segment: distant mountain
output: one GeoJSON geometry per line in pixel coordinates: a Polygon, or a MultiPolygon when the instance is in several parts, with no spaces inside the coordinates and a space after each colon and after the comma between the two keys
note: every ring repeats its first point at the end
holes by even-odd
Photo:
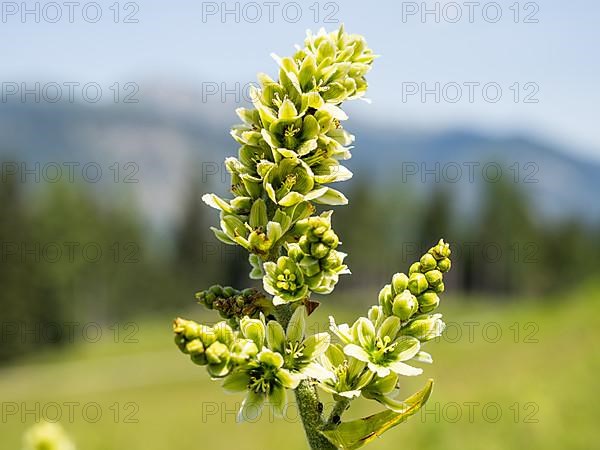
{"type": "MultiPolygon", "coordinates": [[[[133,189],[140,199],[142,207],[154,221],[167,225],[178,212],[182,202],[178,201],[188,184],[188,177],[194,172],[201,177],[207,189],[225,192],[229,184],[222,165],[223,158],[236,152],[237,145],[228,135],[228,127],[237,120],[230,105],[203,103],[197,94],[180,93],[176,102],[167,93],[136,105],[29,104],[0,103],[0,151],[4,159],[24,161],[29,164],[55,162],[99,163],[106,172],[98,186],[111,184],[113,173],[107,168],[116,161],[121,167],[128,162],[134,162],[140,170],[133,176],[139,183],[122,185],[126,189],[133,189]]],[[[492,137],[468,130],[431,133],[402,130],[389,127],[375,128],[354,118],[346,127],[357,136],[356,147],[348,166],[356,173],[367,174],[381,185],[394,182],[425,191],[441,181],[456,185],[464,204],[475,202],[482,183],[501,179],[520,184],[525,195],[530,195],[541,212],[554,217],[577,214],[592,220],[600,219],[600,164],[572,157],[567,151],[542,144],[522,136],[492,137]]]]}

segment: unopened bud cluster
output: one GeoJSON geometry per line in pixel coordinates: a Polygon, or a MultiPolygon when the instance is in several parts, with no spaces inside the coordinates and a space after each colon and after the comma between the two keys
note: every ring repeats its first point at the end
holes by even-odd
{"type": "Polygon", "coordinates": [[[198,303],[204,306],[208,309],[217,311],[222,318],[227,320],[229,325],[236,329],[238,328],[240,319],[246,316],[253,318],[259,318],[260,312],[268,317],[272,317],[273,307],[271,300],[267,298],[264,294],[256,289],[252,288],[245,289],[241,291],[229,286],[225,287],[219,285],[215,285],[206,290],[200,291],[195,294],[198,303]]]}
{"type": "Polygon", "coordinates": [[[352,326],[344,324],[338,326],[331,316],[331,329],[340,339],[342,346],[332,345],[325,356],[330,360],[324,364],[338,376],[334,380],[325,381],[327,388],[339,396],[350,397],[360,395],[376,400],[392,410],[402,410],[403,405],[389,395],[395,389],[399,375],[412,376],[422,374],[422,369],[408,365],[408,361],[431,363],[432,357],[421,349],[423,344],[441,334],[444,328],[441,314],[429,314],[439,306],[438,294],[444,291],[443,274],[449,270],[451,265],[449,257],[451,253],[449,245],[440,240],[438,244],[430,249],[420,260],[412,265],[408,275],[401,273],[394,274],[391,283],[383,287],[379,294],[379,305],[371,307],[367,317],[359,317],[352,326]]]}
{"type": "Polygon", "coordinates": [[[416,262],[411,265],[408,276],[403,273],[398,273],[393,276],[391,284],[384,286],[379,295],[379,303],[386,315],[395,315],[404,322],[410,319],[416,314],[426,314],[435,310],[439,304],[439,296],[444,290],[443,274],[450,270],[451,264],[449,257],[451,253],[449,245],[441,241],[433,247],[416,262]]]}

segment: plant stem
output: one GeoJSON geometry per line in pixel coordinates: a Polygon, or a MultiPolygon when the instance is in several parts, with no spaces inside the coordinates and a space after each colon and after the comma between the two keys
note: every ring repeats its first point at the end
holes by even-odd
{"type": "Polygon", "coordinates": [[[351,400],[346,398],[337,401],[334,406],[327,421],[326,425],[328,426],[335,425],[339,424],[341,417],[345,410],[350,406],[351,400]]]}
{"type": "MultiPolygon", "coordinates": [[[[322,416],[323,406],[319,399],[315,386],[306,380],[302,380],[295,390],[295,394],[298,407],[302,420],[308,442],[310,446],[311,450],[336,450],[336,446],[330,443],[319,431],[325,424],[322,416]]],[[[288,325],[290,319],[293,313],[294,309],[290,304],[277,306],[275,314],[278,320],[284,328],[288,325]]],[[[304,307],[303,305],[298,307],[304,307]]]]}
{"type": "Polygon", "coordinates": [[[295,391],[297,403],[302,420],[308,442],[310,446],[311,450],[336,450],[336,446],[329,442],[319,431],[324,425],[322,417],[322,412],[323,406],[320,402],[315,387],[309,381],[305,380],[298,385],[295,391]]]}

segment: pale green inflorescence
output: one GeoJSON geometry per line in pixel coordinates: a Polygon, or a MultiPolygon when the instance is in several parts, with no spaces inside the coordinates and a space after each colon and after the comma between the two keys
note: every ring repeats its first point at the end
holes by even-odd
{"type": "Polygon", "coordinates": [[[217,285],[195,294],[199,303],[218,312],[226,320],[210,326],[179,318],[174,321],[175,343],[195,363],[205,367],[213,379],[221,379],[226,391],[246,393],[239,415],[240,420],[255,420],[266,402],[279,414],[283,414],[289,389],[294,389],[309,442],[313,449],[356,448],[369,440],[370,436],[356,436],[357,441],[350,446],[336,441],[335,433],[324,434],[339,424],[339,416],[351,400],[360,396],[377,401],[398,415],[407,414],[407,404],[397,400],[399,376],[418,376],[423,370],[414,364],[433,362],[431,356],[423,350],[427,343],[440,335],[445,327],[441,314],[436,313],[444,287],[443,276],[451,267],[449,246],[442,240],[411,266],[407,274],[397,273],[379,294],[378,303],[351,325],[337,323],[330,317],[330,330],[338,341],[332,343],[329,332],[306,335],[307,316],[317,303],[309,300],[312,293],[329,294],[334,290],[340,275],[350,273],[343,261],[346,255],[339,251],[340,239],[332,228],[332,211],[317,212],[317,205],[342,205],[348,203],[344,195],[328,185],[351,178],[351,172],[339,163],[350,157],[350,146],[354,139],[340,124],[348,118],[340,106],[344,101],[363,97],[367,87],[366,76],[375,57],[361,36],[348,34],[342,29],[331,33],[308,34],[304,45],[291,57],[274,57],[279,65],[278,81],[260,73],[260,87],[252,90],[253,108],[236,111],[244,123],[233,128],[231,134],[240,145],[238,157],[226,159],[234,198],[227,200],[211,193],[202,197],[206,203],[220,211],[220,229],[213,228],[216,237],[227,244],[241,246],[249,252],[250,278],[261,280],[265,293],[253,288],[242,290],[217,285]],[[332,395],[337,402],[329,420],[324,420],[315,386],[332,395]]]}
{"type": "Polygon", "coordinates": [[[450,269],[450,246],[442,240],[430,249],[420,260],[412,265],[408,276],[402,273],[394,274],[391,283],[383,287],[379,295],[379,304],[370,308],[367,317],[359,317],[352,326],[346,324],[336,325],[334,318],[330,317],[332,331],[339,339],[342,345],[331,346],[320,362],[336,374],[335,379],[324,382],[324,388],[338,396],[350,398],[361,395],[378,401],[391,409],[402,410],[403,404],[394,399],[392,394],[396,387],[399,375],[414,376],[422,373],[422,369],[413,366],[408,362],[432,363],[431,355],[422,349],[425,343],[441,335],[445,327],[441,314],[431,314],[439,305],[438,293],[444,291],[443,274],[450,269]]]}
{"type": "Polygon", "coordinates": [[[238,417],[242,420],[253,420],[260,411],[262,404],[267,401],[281,415],[286,403],[286,389],[294,389],[301,380],[309,378],[320,380],[333,378],[333,374],[318,362],[330,344],[330,336],[327,332],[306,336],[306,308],[296,308],[285,331],[280,323],[274,320],[266,321],[263,315],[258,319],[253,319],[247,316],[241,319],[238,332],[223,321],[211,326],[202,325],[192,321],[176,318],[174,325],[176,343],[182,352],[189,355],[194,363],[204,366],[214,379],[224,378],[223,387],[229,392],[248,391],[238,417]]]}
{"type": "Polygon", "coordinates": [[[352,173],[339,162],[350,157],[350,145],[354,139],[340,124],[348,118],[340,106],[345,101],[363,97],[367,88],[366,76],[375,57],[362,36],[348,34],[342,29],[332,33],[307,34],[304,48],[299,48],[292,57],[274,57],[279,66],[279,79],[275,80],[264,74],[259,75],[260,88],[252,89],[253,109],[239,108],[237,112],[243,124],[233,128],[231,134],[241,146],[237,158],[227,158],[226,167],[231,175],[233,199],[225,200],[211,193],[202,197],[206,203],[220,211],[220,229],[213,229],[217,237],[227,244],[240,245],[251,253],[252,278],[262,278],[265,290],[274,296],[275,303],[289,303],[307,298],[311,292],[324,294],[332,292],[340,274],[349,273],[343,262],[345,255],[336,250],[340,240],[331,228],[331,212],[310,217],[316,210],[315,204],[330,205],[345,205],[347,201],[343,194],[328,185],[351,178],[352,173]]]}

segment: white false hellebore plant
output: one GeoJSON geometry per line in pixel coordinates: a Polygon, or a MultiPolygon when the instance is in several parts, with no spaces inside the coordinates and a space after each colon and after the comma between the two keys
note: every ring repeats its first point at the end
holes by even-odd
{"type": "Polygon", "coordinates": [[[279,415],[284,413],[288,391],[293,389],[311,450],[354,449],[362,446],[416,412],[429,397],[432,386],[431,379],[422,390],[403,401],[396,400],[399,376],[418,376],[423,370],[414,364],[433,362],[430,355],[422,350],[426,343],[442,333],[444,325],[440,314],[432,314],[439,304],[439,295],[444,291],[443,274],[451,268],[449,246],[442,240],[410,267],[408,274],[396,273],[379,294],[378,303],[351,325],[337,324],[332,317],[329,332],[306,336],[306,318],[319,306],[310,295],[332,293],[341,275],[350,273],[344,262],[345,254],[337,250],[341,243],[331,224],[332,211],[318,211],[319,205],[346,205],[345,195],[328,185],[349,179],[352,173],[339,162],[349,158],[353,137],[341,125],[348,118],[341,106],[344,101],[363,97],[367,88],[366,76],[375,58],[362,36],[347,34],[343,28],[331,33],[308,34],[304,44],[292,57],[274,57],[279,66],[278,80],[259,74],[260,87],[252,91],[253,108],[236,111],[244,124],[234,127],[231,133],[240,146],[238,156],[226,159],[226,167],[232,177],[231,200],[207,193],[202,199],[220,212],[220,228],[212,228],[217,238],[226,244],[243,246],[249,253],[250,278],[262,280],[263,291],[253,288],[241,290],[217,285],[195,294],[199,303],[218,312],[224,320],[210,327],[179,318],[174,321],[175,343],[197,365],[205,366],[213,379],[222,379],[225,390],[246,393],[239,416],[241,420],[258,418],[262,405],[268,402],[279,415]],[[341,422],[341,416],[352,400],[361,396],[384,404],[385,411],[357,421],[341,422]],[[336,404],[326,418],[316,388],[333,395],[336,404]]]}

